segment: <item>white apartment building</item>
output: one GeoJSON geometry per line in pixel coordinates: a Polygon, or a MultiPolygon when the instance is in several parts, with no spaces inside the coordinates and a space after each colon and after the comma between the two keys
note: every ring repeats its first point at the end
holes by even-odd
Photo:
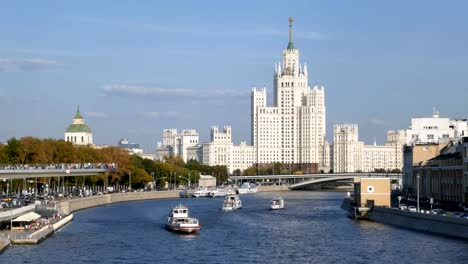
{"type": "Polygon", "coordinates": [[[391,170],[396,169],[402,170],[403,166],[403,148],[405,140],[405,130],[400,130],[396,131],[390,130],[387,134],[387,143],[384,145],[366,145],[358,140],[358,124],[345,124],[343,125],[334,125],[334,132],[333,152],[332,156],[333,170],[335,173],[348,172],[355,172],[359,171],[366,172],[371,172],[377,169],[391,170]]]}
{"type": "Polygon", "coordinates": [[[255,163],[254,147],[246,144],[246,142],[242,142],[236,147],[232,141],[232,131],[230,126],[224,126],[222,131],[216,126],[212,126],[211,130],[209,142],[198,144],[198,133],[194,130],[185,130],[178,134],[176,129],[165,129],[163,133],[163,143],[158,146],[156,150],[156,160],[163,160],[164,156],[181,156],[185,162],[192,160],[196,160],[204,164],[212,166],[219,165],[227,167],[230,174],[237,169],[244,170],[251,166],[255,163]]]}
{"type": "Polygon", "coordinates": [[[432,117],[424,118],[412,118],[410,128],[406,130],[406,145],[417,144],[447,142],[452,139],[458,139],[464,136],[468,135],[468,125],[466,119],[459,119],[441,118],[438,111],[434,111],[432,117]]]}
{"type": "Polygon", "coordinates": [[[333,156],[333,171],[334,173],[362,171],[362,167],[363,151],[364,143],[358,141],[358,124],[344,124],[342,125],[335,125],[334,128],[333,156]]]}
{"type": "Polygon", "coordinates": [[[179,135],[177,129],[164,129],[163,134],[163,141],[162,145],[156,147],[156,160],[162,160],[166,156],[179,156],[186,162],[189,160],[194,159],[200,161],[202,160],[199,156],[200,152],[196,149],[200,147],[199,142],[199,135],[197,131],[193,129],[183,130],[179,135]]]}
{"type": "Polygon", "coordinates": [[[240,146],[235,146],[232,142],[232,132],[230,126],[225,126],[221,132],[217,126],[213,126],[211,129],[210,142],[203,144],[203,164],[212,166],[217,165],[226,165],[230,173],[237,169],[244,170],[253,165],[255,161],[254,158],[254,147],[246,145],[246,142],[241,142],[240,146]]]}
{"type": "Polygon", "coordinates": [[[290,163],[319,163],[319,167],[324,167],[326,158],[324,156],[326,111],[325,110],[325,95],[323,87],[315,86],[311,88],[308,83],[308,72],[306,63],[300,65],[299,50],[294,47],[292,40],[292,19],[290,19],[289,42],[287,48],[283,50],[282,63],[275,64],[274,71],[274,97],[272,106],[267,106],[267,97],[266,88],[257,89],[253,87],[251,97],[251,122],[252,126],[251,139],[256,151],[254,163],[262,164],[275,162],[290,163]]]}

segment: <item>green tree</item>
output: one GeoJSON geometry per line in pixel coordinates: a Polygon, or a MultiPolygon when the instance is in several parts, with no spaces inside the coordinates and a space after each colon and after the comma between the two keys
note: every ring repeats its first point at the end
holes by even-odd
{"type": "Polygon", "coordinates": [[[5,158],[8,163],[14,164],[18,164],[22,163],[20,159],[20,155],[23,151],[22,149],[21,142],[19,141],[14,137],[7,141],[7,145],[4,148],[4,152],[5,158]]]}

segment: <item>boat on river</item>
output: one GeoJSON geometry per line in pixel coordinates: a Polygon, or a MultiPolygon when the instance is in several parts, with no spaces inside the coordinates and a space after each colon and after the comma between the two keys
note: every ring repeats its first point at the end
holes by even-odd
{"type": "Polygon", "coordinates": [[[258,191],[257,187],[252,183],[245,183],[238,189],[238,193],[241,194],[248,194],[257,193],[258,191]]]}
{"type": "Polygon", "coordinates": [[[187,207],[182,205],[178,205],[173,208],[168,216],[166,224],[166,229],[176,232],[183,233],[191,233],[199,231],[201,228],[198,219],[189,217],[189,211],[187,207]]]}
{"type": "Polygon", "coordinates": [[[239,197],[238,195],[227,195],[225,198],[221,209],[224,211],[230,211],[237,210],[241,208],[242,208],[242,202],[239,197]]]}
{"type": "Polygon", "coordinates": [[[207,197],[210,191],[205,188],[198,188],[193,194],[193,196],[198,198],[201,197],[207,197]]]}
{"type": "Polygon", "coordinates": [[[227,193],[225,189],[223,188],[219,188],[215,189],[209,192],[208,196],[211,197],[223,197],[227,195],[227,193]]]}
{"type": "Polygon", "coordinates": [[[270,206],[271,210],[276,210],[283,209],[284,207],[284,199],[281,197],[275,197],[271,202],[270,206]]]}

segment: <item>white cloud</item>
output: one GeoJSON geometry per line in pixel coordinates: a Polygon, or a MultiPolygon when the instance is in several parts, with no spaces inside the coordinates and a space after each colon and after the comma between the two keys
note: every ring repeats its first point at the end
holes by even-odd
{"type": "MultiPolygon", "coordinates": [[[[270,28],[259,28],[257,29],[245,31],[240,31],[236,33],[241,35],[245,34],[252,35],[273,36],[276,36],[281,37],[287,39],[288,37],[289,31],[287,30],[281,30],[270,28]]],[[[308,31],[301,31],[293,30],[293,40],[296,38],[302,39],[313,40],[323,40],[328,38],[323,34],[318,32],[308,31]]]]}
{"type": "Polygon", "coordinates": [[[85,112],[85,116],[93,118],[105,118],[109,117],[109,114],[108,114],[104,112],[85,112]]]}
{"type": "Polygon", "coordinates": [[[53,60],[39,59],[14,59],[0,58],[0,69],[3,70],[17,69],[25,71],[36,70],[38,70],[51,67],[61,66],[62,64],[58,62],[53,60]]]}
{"type": "Polygon", "coordinates": [[[169,118],[174,118],[179,116],[179,113],[172,111],[169,111],[165,112],[144,112],[140,114],[141,116],[154,119],[169,118]]]}
{"type": "Polygon", "coordinates": [[[376,118],[372,118],[368,120],[370,121],[369,122],[374,125],[379,125],[381,126],[386,124],[386,122],[384,120],[376,118]]]}
{"type": "MultiPolygon", "coordinates": [[[[77,16],[69,16],[68,19],[74,20],[83,23],[88,23],[92,24],[116,27],[126,29],[172,34],[191,34],[201,36],[211,35],[228,36],[240,36],[244,35],[251,36],[272,36],[286,38],[288,37],[288,30],[285,25],[284,30],[280,30],[268,27],[259,27],[255,29],[239,28],[209,28],[191,27],[187,26],[179,27],[172,25],[168,25],[119,19],[77,16]]],[[[322,40],[328,38],[323,34],[318,32],[308,31],[304,31],[293,29],[293,38],[312,40],[322,40]]]]}
{"type": "Polygon", "coordinates": [[[105,95],[129,95],[143,97],[149,97],[147,96],[156,97],[170,97],[174,96],[179,97],[186,97],[202,99],[203,98],[231,97],[237,97],[248,96],[248,91],[222,90],[206,90],[184,89],[175,88],[173,89],[164,88],[148,87],[134,85],[118,84],[112,84],[108,85],[105,85],[102,89],[105,95]]]}

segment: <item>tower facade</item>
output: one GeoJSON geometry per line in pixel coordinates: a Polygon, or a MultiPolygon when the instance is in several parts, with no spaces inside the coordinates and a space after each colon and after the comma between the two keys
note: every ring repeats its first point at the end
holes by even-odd
{"type": "Polygon", "coordinates": [[[282,61],[275,64],[273,78],[273,106],[267,106],[267,96],[265,88],[258,89],[254,87],[251,94],[252,114],[252,143],[255,147],[256,163],[264,164],[274,162],[307,164],[308,163],[318,163],[321,168],[327,159],[323,155],[323,147],[325,143],[325,127],[326,117],[324,88],[318,86],[310,87],[308,83],[308,71],[306,63],[300,64],[299,50],[295,48],[292,39],[292,19],[290,18],[289,42],[282,54],[282,61]]]}

